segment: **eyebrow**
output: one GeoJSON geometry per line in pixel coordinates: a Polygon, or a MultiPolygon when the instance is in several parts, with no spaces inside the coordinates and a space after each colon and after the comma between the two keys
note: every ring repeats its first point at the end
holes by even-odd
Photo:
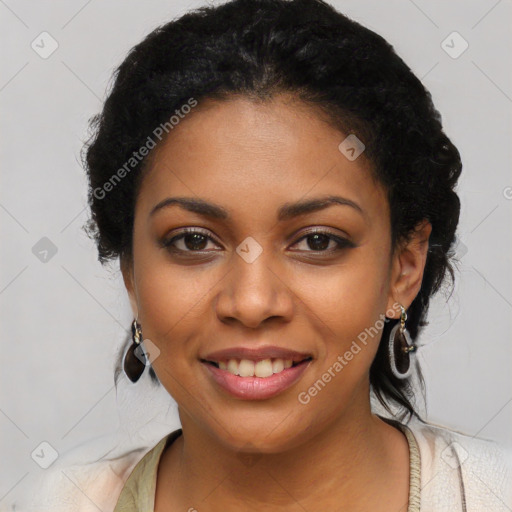
{"type": "MultiPolygon", "coordinates": [[[[326,196],[300,201],[293,203],[285,203],[278,209],[277,220],[284,221],[305,214],[322,210],[332,205],[338,205],[349,206],[364,216],[365,212],[357,203],[349,199],[339,196],[328,195],[326,196]]],[[[184,197],[170,197],[161,201],[153,207],[149,215],[152,216],[161,209],[174,205],[178,205],[184,209],[202,216],[217,219],[228,219],[229,215],[228,211],[220,206],[201,199],[184,197]]]]}

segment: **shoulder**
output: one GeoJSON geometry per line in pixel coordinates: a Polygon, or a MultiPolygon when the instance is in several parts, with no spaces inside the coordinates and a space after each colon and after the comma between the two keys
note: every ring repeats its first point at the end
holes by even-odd
{"type": "Polygon", "coordinates": [[[166,446],[169,446],[182,433],[180,428],[162,438],[153,448],[142,457],[134,468],[125,482],[118,499],[114,512],[124,512],[140,510],[153,510],[156,488],[157,475],[160,458],[166,446]]]}
{"type": "Polygon", "coordinates": [[[59,459],[41,474],[30,491],[31,497],[26,503],[21,503],[16,505],[21,512],[82,512],[113,511],[120,493],[132,470],[147,452],[151,450],[152,446],[130,449],[123,453],[115,453],[116,449],[96,459],[90,456],[96,446],[93,441],[72,450],[59,459]],[[84,461],[85,456],[88,460],[84,461]]]}
{"type": "Polygon", "coordinates": [[[472,436],[433,423],[424,423],[417,419],[412,419],[407,425],[417,441],[420,455],[422,490],[422,510],[450,510],[445,503],[451,506],[458,506],[465,503],[468,511],[486,510],[491,511],[509,511],[512,506],[512,451],[493,441],[472,436]]]}

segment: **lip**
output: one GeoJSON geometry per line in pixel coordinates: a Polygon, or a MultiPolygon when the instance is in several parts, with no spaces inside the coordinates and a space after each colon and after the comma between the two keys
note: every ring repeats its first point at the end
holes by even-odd
{"type": "Polygon", "coordinates": [[[235,359],[239,360],[244,359],[248,359],[257,362],[266,359],[275,359],[279,358],[284,360],[289,359],[294,362],[298,362],[308,358],[313,358],[312,353],[304,353],[291,350],[276,346],[264,346],[259,348],[249,347],[234,347],[216,351],[200,357],[201,360],[211,361],[213,362],[226,361],[230,359],[235,359]]]}
{"type": "Polygon", "coordinates": [[[226,370],[221,369],[205,361],[201,361],[202,365],[214,382],[230,395],[240,399],[249,400],[262,400],[271,398],[279,394],[292,387],[301,377],[312,362],[312,358],[265,378],[257,377],[242,377],[233,374],[226,370]]]}

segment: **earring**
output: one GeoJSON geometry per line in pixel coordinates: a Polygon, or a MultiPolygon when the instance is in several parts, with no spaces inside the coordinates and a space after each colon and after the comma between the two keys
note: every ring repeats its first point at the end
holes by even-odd
{"type": "Polygon", "coordinates": [[[141,326],[135,318],[132,324],[132,343],[125,354],[123,368],[126,375],[133,382],[137,382],[145,370],[146,364],[146,359],[144,351],[141,345],[142,339],[142,333],[141,326]]]}
{"type": "Polygon", "coordinates": [[[409,353],[416,351],[417,347],[411,340],[410,335],[405,326],[405,322],[407,318],[406,309],[400,304],[401,312],[400,322],[396,324],[390,332],[388,348],[389,358],[391,370],[394,376],[399,379],[404,379],[410,376],[412,370],[411,359],[409,353]]]}

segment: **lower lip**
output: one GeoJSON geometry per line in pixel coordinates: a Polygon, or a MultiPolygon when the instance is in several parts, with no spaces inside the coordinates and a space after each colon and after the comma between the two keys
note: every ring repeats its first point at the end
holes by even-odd
{"type": "Polygon", "coordinates": [[[203,363],[217,384],[231,395],[246,400],[261,400],[270,398],[279,394],[294,385],[299,379],[312,361],[308,360],[265,378],[255,377],[241,377],[216,367],[208,363],[203,363]]]}

